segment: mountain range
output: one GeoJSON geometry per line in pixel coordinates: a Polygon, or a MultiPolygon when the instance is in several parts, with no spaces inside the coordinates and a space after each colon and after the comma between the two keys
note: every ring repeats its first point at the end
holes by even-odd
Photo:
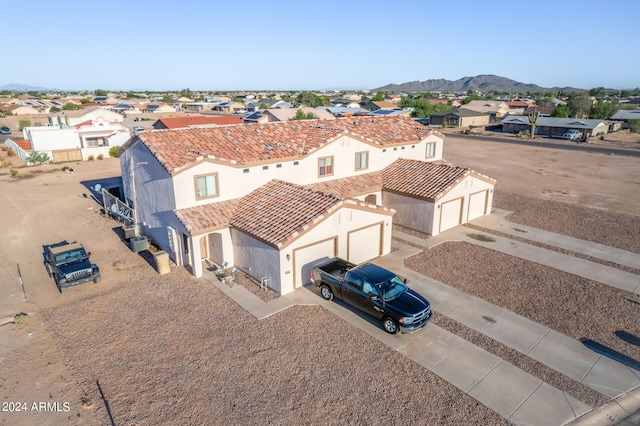
{"type": "Polygon", "coordinates": [[[507,78],[494,75],[480,75],[472,77],[464,77],[454,81],[443,79],[431,79],[423,81],[415,81],[398,84],[390,84],[372,90],[372,91],[391,92],[436,92],[465,93],[469,90],[475,91],[477,90],[484,93],[493,91],[513,93],[557,92],[562,91],[562,92],[583,91],[584,89],[569,87],[561,87],[545,88],[538,85],[519,82],[507,78]]]}

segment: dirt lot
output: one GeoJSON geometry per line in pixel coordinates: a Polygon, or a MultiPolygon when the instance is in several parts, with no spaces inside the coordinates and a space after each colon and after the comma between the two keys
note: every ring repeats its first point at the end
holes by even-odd
{"type": "MultiPolygon", "coordinates": [[[[505,420],[431,373],[318,307],[296,307],[262,321],[255,320],[205,281],[195,279],[177,267],[169,275],[159,276],[143,258],[131,252],[120,239],[116,223],[101,216],[88,188],[90,182],[120,174],[117,159],[72,165],[76,172],[68,175],[53,165],[19,170],[19,178],[0,175],[0,214],[4,231],[0,235],[0,318],[10,318],[21,311],[29,315],[24,323],[0,325],[0,401],[27,402],[27,412],[0,412],[0,425],[62,424],[228,424],[343,423],[504,424],[505,420]],[[105,276],[99,285],[85,284],[60,295],[42,265],[42,245],[63,240],[84,242],[105,276]],[[32,402],[50,402],[49,411],[32,411],[32,402]],[[26,301],[17,275],[18,265],[25,285],[26,301]]],[[[534,226],[554,225],[569,234],[594,235],[637,252],[637,238],[629,229],[640,229],[640,176],[637,159],[486,142],[479,139],[449,137],[445,143],[445,158],[497,178],[495,206],[516,210],[512,217],[534,226]],[[580,221],[568,206],[575,206],[580,221]],[[588,219],[596,211],[598,222],[588,219]]],[[[450,242],[423,255],[436,256],[414,266],[418,269],[433,261],[451,266],[439,269],[437,278],[551,326],[528,307],[528,299],[544,306],[557,290],[553,283],[561,279],[564,306],[554,307],[553,321],[582,320],[578,329],[569,322],[559,330],[577,338],[585,337],[614,346],[610,333],[620,329],[637,337],[640,333],[635,322],[640,300],[621,311],[604,289],[573,298],[572,291],[592,284],[557,275],[555,271],[489,253],[450,242]],[[516,286],[505,292],[504,285],[513,281],[514,277],[541,275],[540,292],[523,297],[516,286]],[[608,322],[593,328],[576,313],[592,300],[585,296],[601,298],[599,321],[608,322]],[[482,267],[482,276],[496,276],[489,285],[463,278],[475,266],[482,267]]],[[[638,344],[618,342],[614,349],[638,361],[638,344]]],[[[440,324],[488,347],[493,345],[443,319],[440,324]]],[[[581,399],[600,404],[599,397],[586,393],[581,399]]],[[[540,376],[550,372],[532,366],[528,368],[540,376]]],[[[565,385],[574,395],[582,390],[570,383],[565,385]]],[[[501,356],[508,357],[504,350],[493,348],[501,356]]]]}

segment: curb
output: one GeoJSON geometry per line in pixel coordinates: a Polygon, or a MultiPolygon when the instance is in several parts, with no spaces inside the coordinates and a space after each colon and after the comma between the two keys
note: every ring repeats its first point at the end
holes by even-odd
{"type": "Polygon", "coordinates": [[[600,407],[594,409],[576,418],[569,422],[565,423],[565,426],[578,426],[597,425],[601,426],[610,425],[615,425],[640,411],[640,386],[618,396],[609,403],[600,407]]]}

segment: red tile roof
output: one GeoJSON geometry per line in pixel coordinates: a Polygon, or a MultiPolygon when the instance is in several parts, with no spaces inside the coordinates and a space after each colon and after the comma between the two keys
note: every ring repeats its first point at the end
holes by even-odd
{"type": "Polygon", "coordinates": [[[207,158],[234,164],[243,164],[303,157],[330,143],[343,135],[348,135],[375,145],[384,146],[416,143],[433,133],[430,129],[406,117],[395,116],[391,117],[365,117],[337,119],[328,123],[314,120],[241,125],[210,128],[194,128],[150,131],[144,132],[129,140],[120,150],[125,150],[139,139],[171,174],[176,174],[192,164],[207,158]]]}
{"type": "Polygon", "coordinates": [[[240,201],[239,199],[235,199],[195,207],[178,210],[175,211],[177,217],[185,226],[191,235],[197,235],[211,232],[228,227],[229,221],[233,215],[240,201]]]}
{"type": "Polygon", "coordinates": [[[387,167],[382,172],[382,183],[383,189],[426,199],[435,202],[452,189],[467,176],[471,174],[482,179],[494,182],[496,181],[469,169],[453,165],[444,161],[438,162],[433,162],[399,159],[387,167]]]}
{"type": "Polygon", "coordinates": [[[23,139],[19,140],[14,140],[14,143],[24,150],[27,151],[33,150],[32,149],[32,148],[29,140],[26,140],[23,139]]]}
{"type": "Polygon", "coordinates": [[[515,101],[511,101],[507,102],[507,105],[511,108],[525,108],[531,105],[531,103],[519,100],[513,100],[515,101]]]}
{"type": "Polygon", "coordinates": [[[252,236],[280,249],[287,245],[322,221],[342,206],[356,206],[376,210],[384,214],[393,214],[395,210],[381,206],[375,206],[360,201],[326,193],[283,181],[273,180],[240,199],[204,205],[175,211],[177,217],[185,226],[191,235],[198,235],[214,231],[229,226],[234,227],[252,236]]]}
{"type": "Polygon", "coordinates": [[[355,197],[382,190],[382,172],[374,172],[356,176],[319,182],[308,186],[313,190],[336,194],[342,197],[348,198],[355,197]]]}
{"type": "Polygon", "coordinates": [[[183,128],[198,125],[228,125],[243,124],[243,120],[236,116],[187,116],[183,117],[162,118],[157,121],[163,124],[165,128],[170,129],[183,128]]]}

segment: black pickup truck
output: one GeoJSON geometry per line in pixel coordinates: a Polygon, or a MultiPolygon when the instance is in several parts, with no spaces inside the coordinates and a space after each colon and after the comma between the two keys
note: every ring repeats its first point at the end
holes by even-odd
{"type": "Polygon", "coordinates": [[[407,287],[406,280],[402,280],[395,274],[374,264],[366,263],[358,266],[339,258],[333,258],[327,262],[313,267],[311,274],[312,282],[319,287],[321,296],[327,300],[332,300],[334,296],[355,307],[381,320],[383,328],[386,332],[393,334],[399,331],[406,333],[416,332],[429,323],[432,315],[430,304],[423,296],[407,287]]]}
{"type": "Polygon", "coordinates": [[[71,243],[65,243],[54,246],[47,246],[45,249],[45,264],[50,277],[52,275],[61,294],[66,288],[91,281],[97,284],[102,280],[98,266],[90,262],[90,253],[86,252],[83,246],[76,242],[71,243]]]}

